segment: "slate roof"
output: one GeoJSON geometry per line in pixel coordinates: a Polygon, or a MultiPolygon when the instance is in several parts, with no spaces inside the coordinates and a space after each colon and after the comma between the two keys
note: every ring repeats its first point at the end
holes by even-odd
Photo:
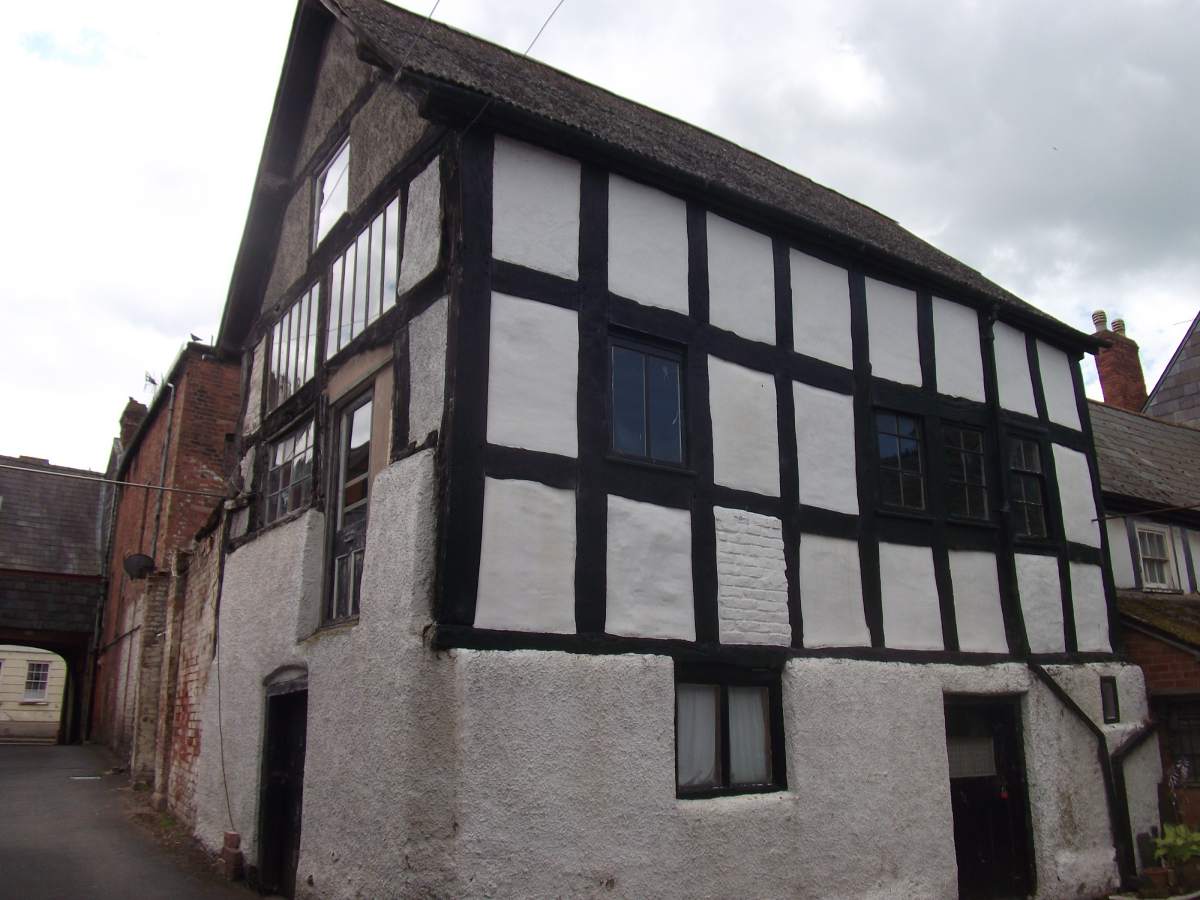
{"type": "Polygon", "coordinates": [[[626,99],[539,62],[379,0],[323,0],[369,47],[391,66],[495,99],[497,106],[515,108],[596,139],[602,143],[771,208],[824,232],[925,270],[990,299],[1080,347],[1096,347],[1095,340],[1037,309],[967,266],[913,235],[892,219],[765,158],[692,125],[626,99]]]}
{"type": "Polygon", "coordinates": [[[1093,433],[1100,473],[1101,488],[1104,493],[1147,501],[1158,507],[1174,507],[1200,504],[1200,476],[1196,467],[1200,459],[1200,429],[1175,424],[1089,400],[1093,433]]]}
{"type": "Polygon", "coordinates": [[[1117,590],[1118,610],[1124,618],[1200,648],[1200,594],[1179,594],[1155,593],[1126,590],[1117,590]]]}
{"type": "Polygon", "coordinates": [[[1200,426],[1200,315],[1198,313],[1150,394],[1143,408],[1147,414],[1177,422],[1200,426]]]}
{"type": "MultiPolygon", "coordinates": [[[[0,569],[96,576],[101,575],[101,521],[105,486],[101,483],[0,468],[0,569]]],[[[52,465],[40,460],[0,456],[0,464],[77,475],[101,476],[97,472],[52,465]]]]}

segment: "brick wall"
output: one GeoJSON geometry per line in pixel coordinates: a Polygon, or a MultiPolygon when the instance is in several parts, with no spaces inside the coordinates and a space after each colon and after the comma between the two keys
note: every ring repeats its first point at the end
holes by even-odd
{"type": "Polygon", "coordinates": [[[715,514],[717,547],[719,636],[721,643],[791,645],[791,633],[787,604],[787,588],[781,524],[776,518],[740,510],[717,508],[715,514]]]}
{"type": "Polygon", "coordinates": [[[1147,690],[1150,695],[1195,693],[1200,695],[1200,661],[1190,654],[1165,642],[1128,628],[1123,633],[1126,653],[1130,660],[1141,667],[1145,675],[1147,690]]]}

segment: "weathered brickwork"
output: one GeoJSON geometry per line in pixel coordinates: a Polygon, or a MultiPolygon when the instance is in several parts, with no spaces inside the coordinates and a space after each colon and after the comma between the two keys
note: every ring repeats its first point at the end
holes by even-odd
{"type": "Polygon", "coordinates": [[[787,586],[781,522],[775,518],[741,510],[715,508],[717,547],[719,631],[721,643],[791,645],[791,633],[787,603],[787,586]]]}
{"type": "Polygon", "coordinates": [[[1154,637],[1126,628],[1123,633],[1126,654],[1130,660],[1138,664],[1144,672],[1147,691],[1152,698],[1156,695],[1194,693],[1200,695],[1200,660],[1191,654],[1154,637]]]}

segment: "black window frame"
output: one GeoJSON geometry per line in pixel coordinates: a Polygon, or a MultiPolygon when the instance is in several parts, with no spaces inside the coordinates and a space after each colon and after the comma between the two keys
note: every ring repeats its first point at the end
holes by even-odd
{"type": "Polygon", "coordinates": [[[606,345],[606,364],[607,382],[605,396],[607,423],[606,451],[610,458],[642,465],[687,471],[689,463],[687,369],[687,348],[683,345],[637,334],[610,331],[606,345]],[[646,437],[647,451],[645,455],[632,454],[618,449],[616,445],[616,411],[614,375],[614,352],[616,348],[670,361],[679,367],[679,436],[680,458],[679,462],[653,458],[650,454],[651,431],[650,424],[649,380],[643,377],[643,420],[646,437]]]}
{"type": "Polygon", "coordinates": [[[375,392],[373,383],[369,387],[350,395],[335,406],[330,417],[327,518],[326,575],[321,607],[321,626],[331,626],[358,621],[361,597],[361,580],[365,563],[365,543],[372,481],[371,456],[374,439],[375,392]],[[366,469],[363,479],[366,489],[361,500],[343,508],[344,492],[343,474],[347,459],[347,444],[353,433],[346,423],[352,423],[354,414],[367,404],[371,404],[366,469]],[[347,560],[349,593],[345,614],[340,614],[338,602],[338,562],[341,558],[347,560]],[[345,513],[361,508],[364,514],[348,526],[344,521],[345,513]]]}
{"type": "Polygon", "coordinates": [[[315,416],[309,415],[296,422],[291,423],[265,442],[266,457],[262,470],[261,504],[259,511],[261,525],[266,526],[287,518],[297,511],[311,507],[315,494],[317,458],[317,439],[315,416]],[[307,475],[299,482],[307,482],[300,501],[293,504],[289,501],[289,508],[272,516],[272,499],[288,492],[289,498],[292,489],[298,482],[289,478],[288,484],[272,491],[271,478],[273,473],[287,465],[292,465],[289,475],[295,471],[294,463],[297,457],[294,447],[291,456],[279,465],[275,465],[276,449],[282,443],[299,436],[303,431],[309,436],[305,448],[310,455],[310,463],[307,475]]]}
{"type": "Polygon", "coordinates": [[[928,518],[932,513],[932,500],[930,492],[928,445],[924,416],[885,406],[876,406],[872,412],[872,428],[875,452],[875,473],[878,484],[878,500],[880,509],[928,518]],[[915,473],[899,467],[886,466],[880,450],[880,439],[882,433],[897,440],[915,441],[917,448],[918,469],[915,473]],[[904,504],[904,477],[918,477],[921,490],[921,506],[904,504]],[[900,478],[900,504],[885,499],[884,480],[890,472],[900,478]],[[900,434],[899,419],[911,420],[915,425],[916,437],[900,434]],[[897,420],[896,431],[881,432],[881,416],[892,416],[897,420]]]}
{"type": "Polygon", "coordinates": [[[674,760],[677,799],[701,799],[725,796],[781,792],[787,789],[786,747],[782,699],[781,669],[772,668],[744,668],[731,666],[686,664],[677,662],[675,668],[673,712],[674,760]],[[719,688],[718,750],[721,760],[721,785],[697,788],[685,788],[679,784],[679,688],[681,684],[713,686],[719,688]],[[730,782],[729,723],[728,689],[733,686],[765,687],[768,691],[767,744],[770,750],[770,782],[758,784],[734,784],[730,782]]]}
{"type": "Polygon", "coordinates": [[[350,135],[346,132],[334,146],[314,173],[312,183],[312,215],[310,231],[310,253],[314,253],[332,233],[336,232],[338,224],[350,214],[349,189],[350,168],[353,163],[353,153],[350,143],[350,135]],[[346,207],[337,218],[330,223],[324,234],[320,233],[321,204],[325,179],[344,150],[348,155],[345,175],[347,196],[346,207]]]}
{"type": "MultiPolygon", "coordinates": [[[[987,472],[989,463],[988,454],[988,431],[984,428],[952,421],[941,424],[941,439],[944,473],[944,499],[948,521],[970,523],[984,523],[992,521],[993,503],[991,498],[987,472]],[[952,511],[951,507],[953,494],[961,485],[964,489],[977,488],[982,491],[983,505],[982,515],[963,514],[952,511]],[[949,460],[951,454],[978,456],[980,479],[977,483],[972,481],[965,465],[960,467],[963,473],[962,479],[956,477],[949,460]],[[979,450],[975,450],[951,443],[949,439],[951,432],[976,434],[979,439],[979,450]]],[[[968,509],[970,493],[968,489],[964,493],[968,500],[968,509]]]]}
{"type": "Polygon", "coordinates": [[[1120,722],[1120,712],[1119,693],[1115,676],[1100,676],[1100,686],[1102,717],[1104,724],[1111,724],[1120,722]]]}
{"type": "Polygon", "coordinates": [[[1017,541],[1037,543],[1051,542],[1056,538],[1046,469],[1047,449],[1045,443],[1040,437],[1025,433],[1015,432],[1008,435],[1005,449],[1005,465],[1009,486],[1009,507],[1014,537],[1017,541]],[[1022,468],[1014,464],[1013,452],[1018,443],[1035,447],[1038,455],[1038,470],[1026,468],[1025,454],[1022,452],[1022,468]],[[1028,521],[1028,515],[1017,508],[1037,506],[1041,509],[1043,534],[1034,534],[1023,527],[1028,521]],[[1040,504],[1034,504],[1025,499],[1024,487],[1018,495],[1018,485],[1035,482],[1039,487],[1041,498],[1040,504]]]}

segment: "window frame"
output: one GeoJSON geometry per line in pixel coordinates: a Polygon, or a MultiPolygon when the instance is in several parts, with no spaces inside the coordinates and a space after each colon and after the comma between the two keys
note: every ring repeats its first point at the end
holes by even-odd
{"type": "Polygon", "coordinates": [[[944,479],[944,500],[947,519],[953,522],[975,524],[992,522],[993,518],[993,503],[991,495],[991,486],[988,481],[989,449],[987,429],[954,421],[941,423],[941,446],[943,455],[944,479]],[[982,490],[983,502],[983,515],[978,516],[959,514],[951,511],[951,495],[958,486],[966,488],[978,488],[982,490]],[[946,456],[951,452],[962,455],[967,454],[979,456],[981,479],[978,484],[972,482],[963,466],[964,480],[957,479],[950,471],[950,467],[946,456]],[[968,432],[978,435],[980,440],[980,449],[976,451],[952,445],[946,440],[951,431],[958,432],[968,432]]]}
{"type": "Polygon", "coordinates": [[[643,335],[613,330],[608,333],[606,345],[606,363],[607,383],[605,391],[605,409],[607,420],[606,453],[613,459],[651,467],[689,471],[687,363],[687,348],[683,345],[643,335]],[[679,398],[679,436],[680,458],[678,462],[653,458],[650,454],[650,412],[648,379],[643,378],[643,424],[646,436],[647,451],[645,455],[632,454],[618,449],[616,445],[616,412],[614,350],[618,348],[677,363],[679,372],[678,394],[679,398]]]}
{"type": "Polygon", "coordinates": [[[330,417],[329,454],[329,488],[327,509],[326,574],[321,606],[320,623],[322,627],[356,622],[359,618],[361,598],[361,578],[365,565],[365,542],[372,480],[371,461],[374,441],[375,385],[372,379],[364,389],[353,392],[335,406],[330,417]],[[366,486],[363,498],[347,507],[343,506],[348,443],[352,435],[352,420],[355,413],[368,403],[372,406],[369,424],[366,471],[362,478],[366,486]],[[338,560],[344,558],[349,566],[350,592],[345,615],[338,615],[338,560]],[[363,508],[363,517],[348,528],[344,523],[344,513],[363,508]]]}
{"type": "Polygon", "coordinates": [[[930,488],[930,469],[928,455],[928,438],[924,416],[886,406],[875,406],[872,411],[871,427],[875,454],[875,476],[878,487],[878,504],[880,509],[891,513],[928,518],[934,513],[930,488]],[[899,434],[899,418],[910,420],[916,425],[916,441],[918,458],[918,469],[917,473],[907,472],[901,467],[885,466],[880,448],[880,416],[891,416],[897,419],[897,433],[882,432],[898,440],[915,440],[899,434]],[[903,480],[901,484],[901,503],[892,503],[884,498],[883,481],[885,471],[899,473],[900,477],[916,475],[920,480],[922,505],[918,507],[904,504],[903,480]]]}
{"type": "Polygon", "coordinates": [[[42,703],[47,702],[50,665],[49,661],[29,660],[27,664],[22,703],[42,703]],[[34,677],[35,669],[42,675],[39,679],[34,677]]]}
{"type": "Polygon", "coordinates": [[[336,231],[338,224],[349,215],[349,178],[352,159],[349,134],[346,134],[335,146],[317,170],[313,178],[312,189],[312,219],[310,233],[310,252],[315,252],[330,234],[336,231]],[[345,176],[347,201],[339,216],[330,223],[326,231],[322,235],[320,227],[325,180],[344,151],[347,153],[345,176]]]}
{"type": "Polygon", "coordinates": [[[287,519],[295,513],[311,506],[316,495],[318,457],[317,452],[317,425],[315,416],[308,415],[280,430],[271,438],[264,442],[266,453],[262,471],[261,503],[258,509],[260,525],[265,527],[287,519]],[[291,462],[295,471],[295,453],[279,466],[274,465],[276,446],[297,435],[302,431],[310,432],[306,449],[311,453],[311,463],[308,474],[305,479],[308,483],[305,495],[300,503],[289,506],[288,511],[270,516],[270,499],[290,490],[296,482],[290,480],[287,487],[271,491],[271,473],[291,462]]]}
{"type": "MultiPolygon", "coordinates": [[[[1045,443],[1040,437],[1020,432],[1014,432],[1007,435],[1005,446],[1005,470],[1009,488],[1009,508],[1014,538],[1018,541],[1042,544],[1054,541],[1056,537],[1049,490],[1049,478],[1046,468],[1047,453],[1045,443]],[[1025,499],[1022,489],[1022,499],[1018,499],[1016,487],[1020,478],[1034,478],[1040,489],[1043,533],[1039,535],[1023,530],[1018,518],[1017,507],[1034,506],[1025,499]],[[1038,454],[1038,470],[1016,467],[1013,462],[1013,448],[1018,443],[1034,445],[1038,454]]],[[[1028,519],[1025,515],[1022,520],[1027,523],[1028,519]]]]}
{"type": "Polygon", "coordinates": [[[674,749],[673,758],[677,799],[703,799],[716,797],[781,792],[787,789],[786,746],[782,702],[781,670],[776,668],[745,668],[721,665],[696,665],[677,662],[675,668],[673,709],[674,749]],[[718,751],[721,759],[721,785],[696,788],[685,788],[679,784],[679,689],[681,684],[715,686],[719,689],[719,708],[717,728],[718,751]],[[770,753],[770,782],[758,784],[734,784],[730,781],[728,688],[737,686],[765,687],[768,691],[767,743],[770,753]]]}
{"type": "Polygon", "coordinates": [[[1119,694],[1116,676],[1100,676],[1100,688],[1102,719],[1104,724],[1112,724],[1120,722],[1120,709],[1119,694]]]}
{"type": "MultiPolygon", "coordinates": [[[[1186,757],[1189,761],[1187,780],[1183,784],[1191,786],[1200,785],[1200,700],[1188,697],[1168,699],[1162,712],[1168,754],[1173,764],[1177,764],[1181,758],[1186,757]]],[[[1164,771],[1164,779],[1169,775],[1164,771]]]]}
{"type": "Polygon", "coordinates": [[[1170,526],[1144,522],[1134,522],[1134,529],[1138,555],[1138,564],[1143,590],[1173,593],[1180,592],[1179,580],[1174,551],[1172,530],[1170,526]],[[1143,549],[1141,537],[1143,533],[1160,537],[1163,542],[1166,557],[1149,557],[1153,560],[1162,562],[1167,576],[1167,583],[1148,580],[1145,563],[1146,557],[1143,549]]]}
{"type": "Polygon", "coordinates": [[[268,415],[296,395],[315,378],[321,363],[319,340],[321,329],[321,311],[322,281],[318,280],[299,293],[281,309],[276,320],[268,332],[263,391],[263,399],[268,415]]]}

